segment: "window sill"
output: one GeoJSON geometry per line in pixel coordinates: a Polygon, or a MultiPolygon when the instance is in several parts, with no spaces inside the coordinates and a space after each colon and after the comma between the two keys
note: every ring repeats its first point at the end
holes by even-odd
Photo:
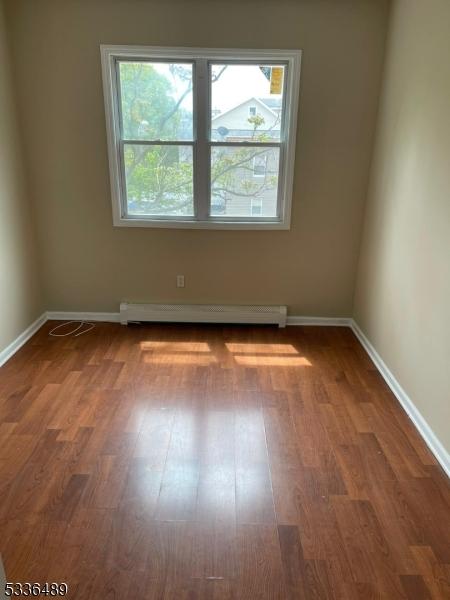
{"type": "Polygon", "coordinates": [[[257,221],[228,221],[224,219],[219,219],[203,221],[193,220],[157,219],[153,220],[147,219],[123,218],[114,218],[114,226],[120,227],[157,228],[180,229],[202,229],[225,230],[290,230],[290,223],[286,221],[275,220],[257,221]]]}

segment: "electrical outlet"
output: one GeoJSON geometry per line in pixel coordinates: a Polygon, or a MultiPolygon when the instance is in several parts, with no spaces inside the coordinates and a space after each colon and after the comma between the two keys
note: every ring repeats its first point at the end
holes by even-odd
{"type": "Polygon", "coordinates": [[[176,280],[177,289],[178,288],[184,288],[185,286],[185,279],[184,275],[177,275],[176,280]]]}

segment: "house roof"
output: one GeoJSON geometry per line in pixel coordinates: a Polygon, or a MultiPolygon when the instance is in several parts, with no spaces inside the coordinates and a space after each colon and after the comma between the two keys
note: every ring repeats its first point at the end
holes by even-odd
{"type": "Polygon", "coordinates": [[[276,113],[261,99],[255,97],[251,97],[223,112],[213,117],[212,120],[213,121],[231,112],[250,101],[254,101],[262,106],[271,113],[272,113],[274,117],[277,117],[276,113]]]}

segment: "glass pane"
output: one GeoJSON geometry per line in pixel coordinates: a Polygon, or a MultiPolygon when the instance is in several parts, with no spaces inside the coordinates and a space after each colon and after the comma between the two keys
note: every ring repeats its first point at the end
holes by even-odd
{"type": "Polygon", "coordinates": [[[121,103],[124,139],[133,140],[162,140],[166,141],[193,140],[193,119],[192,64],[183,63],[133,62],[119,62],[120,71],[121,103]]]}
{"type": "Polygon", "coordinates": [[[283,90],[285,67],[281,65],[235,65],[213,64],[211,68],[211,137],[213,141],[280,141],[280,134],[282,118],[283,90]]]}
{"type": "Polygon", "coordinates": [[[251,217],[275,217],[277,213],[277,197],[279,162],[279,148],[262,148],[257,146],[249,148],[231,147],[212,147],[211,168],[211,215],[216,216],[251,217]]]}
{"type": "Polygon", "coordinates": [[[125,171],[128,213],[130,215],[192,216],[194,212],[193,207],[193,152],[191,146],[179,146],[157,145],[153,146],[125,145],[125,171]]]}

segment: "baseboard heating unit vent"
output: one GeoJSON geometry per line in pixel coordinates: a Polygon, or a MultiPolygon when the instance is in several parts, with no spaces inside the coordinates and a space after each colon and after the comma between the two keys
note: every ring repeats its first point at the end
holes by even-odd
{"type": "Polygon", "coordinates": [[[286,327],[287,306],[244,306],[230,305],[154,304],[125,303],[120,304],[120,320],[123,325],[133,322],[179,322],[202,323],[233,323],[256,324],[276,324],[280,327],[286,327]]]}

